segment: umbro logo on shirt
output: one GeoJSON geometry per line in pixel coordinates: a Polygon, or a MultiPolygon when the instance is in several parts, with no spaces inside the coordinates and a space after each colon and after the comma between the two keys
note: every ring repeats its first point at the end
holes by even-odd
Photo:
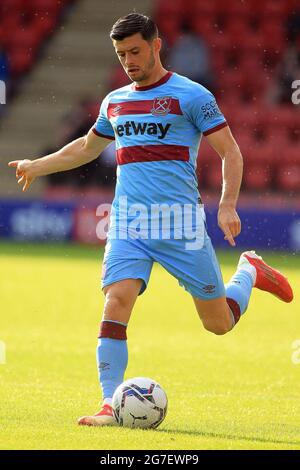
{"type": "Polygon", "coordinates": [[[117,106],[113,108],[113,112],[114,114],[118,114],[118,113],[122,108],[122,106],[118,105],[117,106]]]}
{"type": "Polygon", "coordinates": [[[118,125],[114,128],[116,133],[119,137],[137,135],[154,135],[158,137],[158,139],[164,139],[171,126],[170,122],[165,125],[161,123],[147,123],[131,121],[127,121],[122,125],[118,125]]]}

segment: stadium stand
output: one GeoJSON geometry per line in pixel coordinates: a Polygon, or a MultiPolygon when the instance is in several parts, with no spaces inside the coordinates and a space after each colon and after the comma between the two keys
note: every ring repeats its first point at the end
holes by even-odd
{"type": "MultiPolygon", "coordinates": [[[[64,4],[66,9],[52,10],[59,13],[56,29],[46,38],[44,43],[39,42],[39,52],[30,70],[21,72],[18,76],[18,91],[7,107],[7,111],[1,119],[0,128],[0,149],[3,156],[3,165],[0,176],[0,196],[14,196],[19,194],[19,189],[14,183],[12,174],[6,166],[7,161],[18,158],[35,158],[43,154],[44,150],[54,146],[60,131],[61,122],[76,109],[78,101],[93,99],[99,104],[107,88],[108,75],[116,61],[113,54],[107,29],[107,25],[113,24],[117,17],[125,14],[132,9],[132,0],[125,0],[120,3],[117,14],[114,4],[104,3],[99,8],[99,0],[80,0],[63,2],[54,0],[48,3],[44,0],[34,0],[33,4],[38,5],[42,8],[40,25],[47,16],[47,7],[52,8],[52,4],[64,4]],[[62,14],[63,22],[58,21],[62,14]]],[[[25,197],[31,198],[42,196],[45,190],[46,178],[39,179],[25,197]]],[[[19,7],[13,6],[14,0],[4,0],[12,6],[10,12],[19,12],[23,18],[24,6],[31,4],[31,0],[19,1],[19,7]]],[[[139,7],[145,12],[150,11],[151,0],[140,0],[139,7]]],[[[9,27],[2,36],[13,42],[9,27]]],[[[32,6],[31,13],[36,12],[32,6]]],[[[23,33],[21,28],[18,32],[23,33]]]]}
{"type": "MultiPolygon", "coordinates": [[[[245,0],[211,1],[187,0],[157,0],[153,2],[142,2],[138,9],[145,11],[153,11],[161,34],[165,41],[164,60],[167,65],[168,52],[180,37],[183,24],[188,27],[205,42],[209,50],[214,76],[214,92],[220,107],[226,116],[244,156],[245,168],[242,190],[252,192],[269,191],[281,191],[296,194],[300,192],[299,123],[300,107],[293,105],[290,99],[284,101],[276,100],[270,91],[275,86],[284,87],[281,77],[286,67],[284,58],[290,48],[299,43],[300,34],[298,1],[293,0],[277,1],[245,0]]],[[[56,72],[60,72],[65,81],[60,88],[55,74],[50,82],[44,79],[48,73],[47,62],[44,57],[44,67],[37,75],[38,80],[28,85],[30,90],[37,86],[40,93],[45,92],[47,86],[65,110],[49,114],[51,134],[55,133],[55,122],[67,122],[65,111],[72,115],[72,103],[84,97],[71,75],[78,74],[83,78],[87,67],[94,80],[88,78],[85,89],[91,88],[91,94],[86,101],[86,116],[78,127],[79,133],[90,128],[97,115],[99,103],[107,91],[127,84],[128,80],[122,68],[115,63],[110,48],[101,47],[102,55],[94,55],[87,46],[104,41],[102,33],[97,30],[100,24],[111,24],[115,18],[114,5],[106,6],[101,18],[93,18],[96,1],[90,0],[83,2],[78,1],[74,5],[73,19],[66,23],[65,31],[59,33],[61,41],[54,41],[55,47],[53,54],[57,56],[60,47],[68,49],[63,62],[58,60],[51,65],[56,72]],[[84,17],[93,33],[88,42],[83,22],[78,19],[84,17]],[[82,53],[88,55],[83,66],[77,70],[75,65],[82,53]],[[93,63],[102,68],[96,80],[93,63]],[[91,101],[92,94],[98,89],[100,94],[91,101]],[[68,94],[68,102],[61,99],[64,94],[68,94]],[[69,46],[76,41],[75,51],[69,46]],[[86,47],[80,48],[81,40],[86,47]]],[[[15,16],[7,10],[5,21],[0,15],[2,27],[14,28],[15,33],[5,44],[10,56],[13,75],[21,75],[32,66],[43,41],[53,32],[65,5],[71,6],[71,2],[36,0],[25,2],[21,0],[5,0],[12,5],[26,5],[26,14],[21,20],[26,23],[24,27],[17,26],[15,16]],[[24,48],[30,53],[22,53],[24,48]]],[[[213,191],[221,182],[221,168],[219,159],[203,139],[197,170],[201,187],[213,191]]],[[[71,179],[73,185],[83,181],[85,185],[94,185],[103,180],[98,172],[99,162],[84,170],[84,178],[77,170],[71,179]]],[[[39,153],[52,144],[51,139],[43,133],[37,147],[39,153]]],[[[63,184],[67,181],[63,176],[58,179],[49,178],[50,184],[63,184]]],[[[126,12],[126,1],[120,10],[118,16],[126,12]]],[[[0,39],[8,36],[1,30],[0,39]]]]}

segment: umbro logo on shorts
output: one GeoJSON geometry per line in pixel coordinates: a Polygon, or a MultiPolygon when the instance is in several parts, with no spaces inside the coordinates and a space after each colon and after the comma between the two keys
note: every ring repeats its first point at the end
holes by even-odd
{"type": "Polygon", "coordinates": [[[214,285],[207,285],[202,288],[202,289],[205,293],[210,294],[214,293],[216,286],[214,285]]]}

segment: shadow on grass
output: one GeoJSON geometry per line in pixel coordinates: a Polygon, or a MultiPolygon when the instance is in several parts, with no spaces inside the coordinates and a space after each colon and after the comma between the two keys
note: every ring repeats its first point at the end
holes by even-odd
{"type": "Polygon", "coordinates": [[[272,439],[253,436],[254,437],[247,436],[233,435],[218,433],[210,432],[192,431],[173,429],[157,429],[156,432],[171,434],[188,435],[201,437],[208,438],[214,438],[239,441],[239,440],[251,442],[257,442],[275,444],[298,445],[300,448],[300,441],[293,441],[272,439]]]}

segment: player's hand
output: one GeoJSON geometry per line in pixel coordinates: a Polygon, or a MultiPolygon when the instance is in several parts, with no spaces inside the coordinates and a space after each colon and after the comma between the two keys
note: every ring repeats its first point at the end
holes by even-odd
{"type": "Polygon", "coordinates": [[[238,236],[241,231],[241,222],[239,217],[234,207],[232,206],[220,204],[218,212],[218,224],[224,234],[224,239],[228,241],[232,247],[236,245],[234,239],[237,235],[238,236]]]}
{"type": "Polygon", "coordinates": [[[27,159],[23,159],[25,160],[18,160],[9,162],[8,165],[10,167],[16,168],[16,177],[18,184],[23,185],[23,191],[26,191],[32,183],[34,181],[35,177],[33,176],[32,165],[32,161],[27,159]]]}

